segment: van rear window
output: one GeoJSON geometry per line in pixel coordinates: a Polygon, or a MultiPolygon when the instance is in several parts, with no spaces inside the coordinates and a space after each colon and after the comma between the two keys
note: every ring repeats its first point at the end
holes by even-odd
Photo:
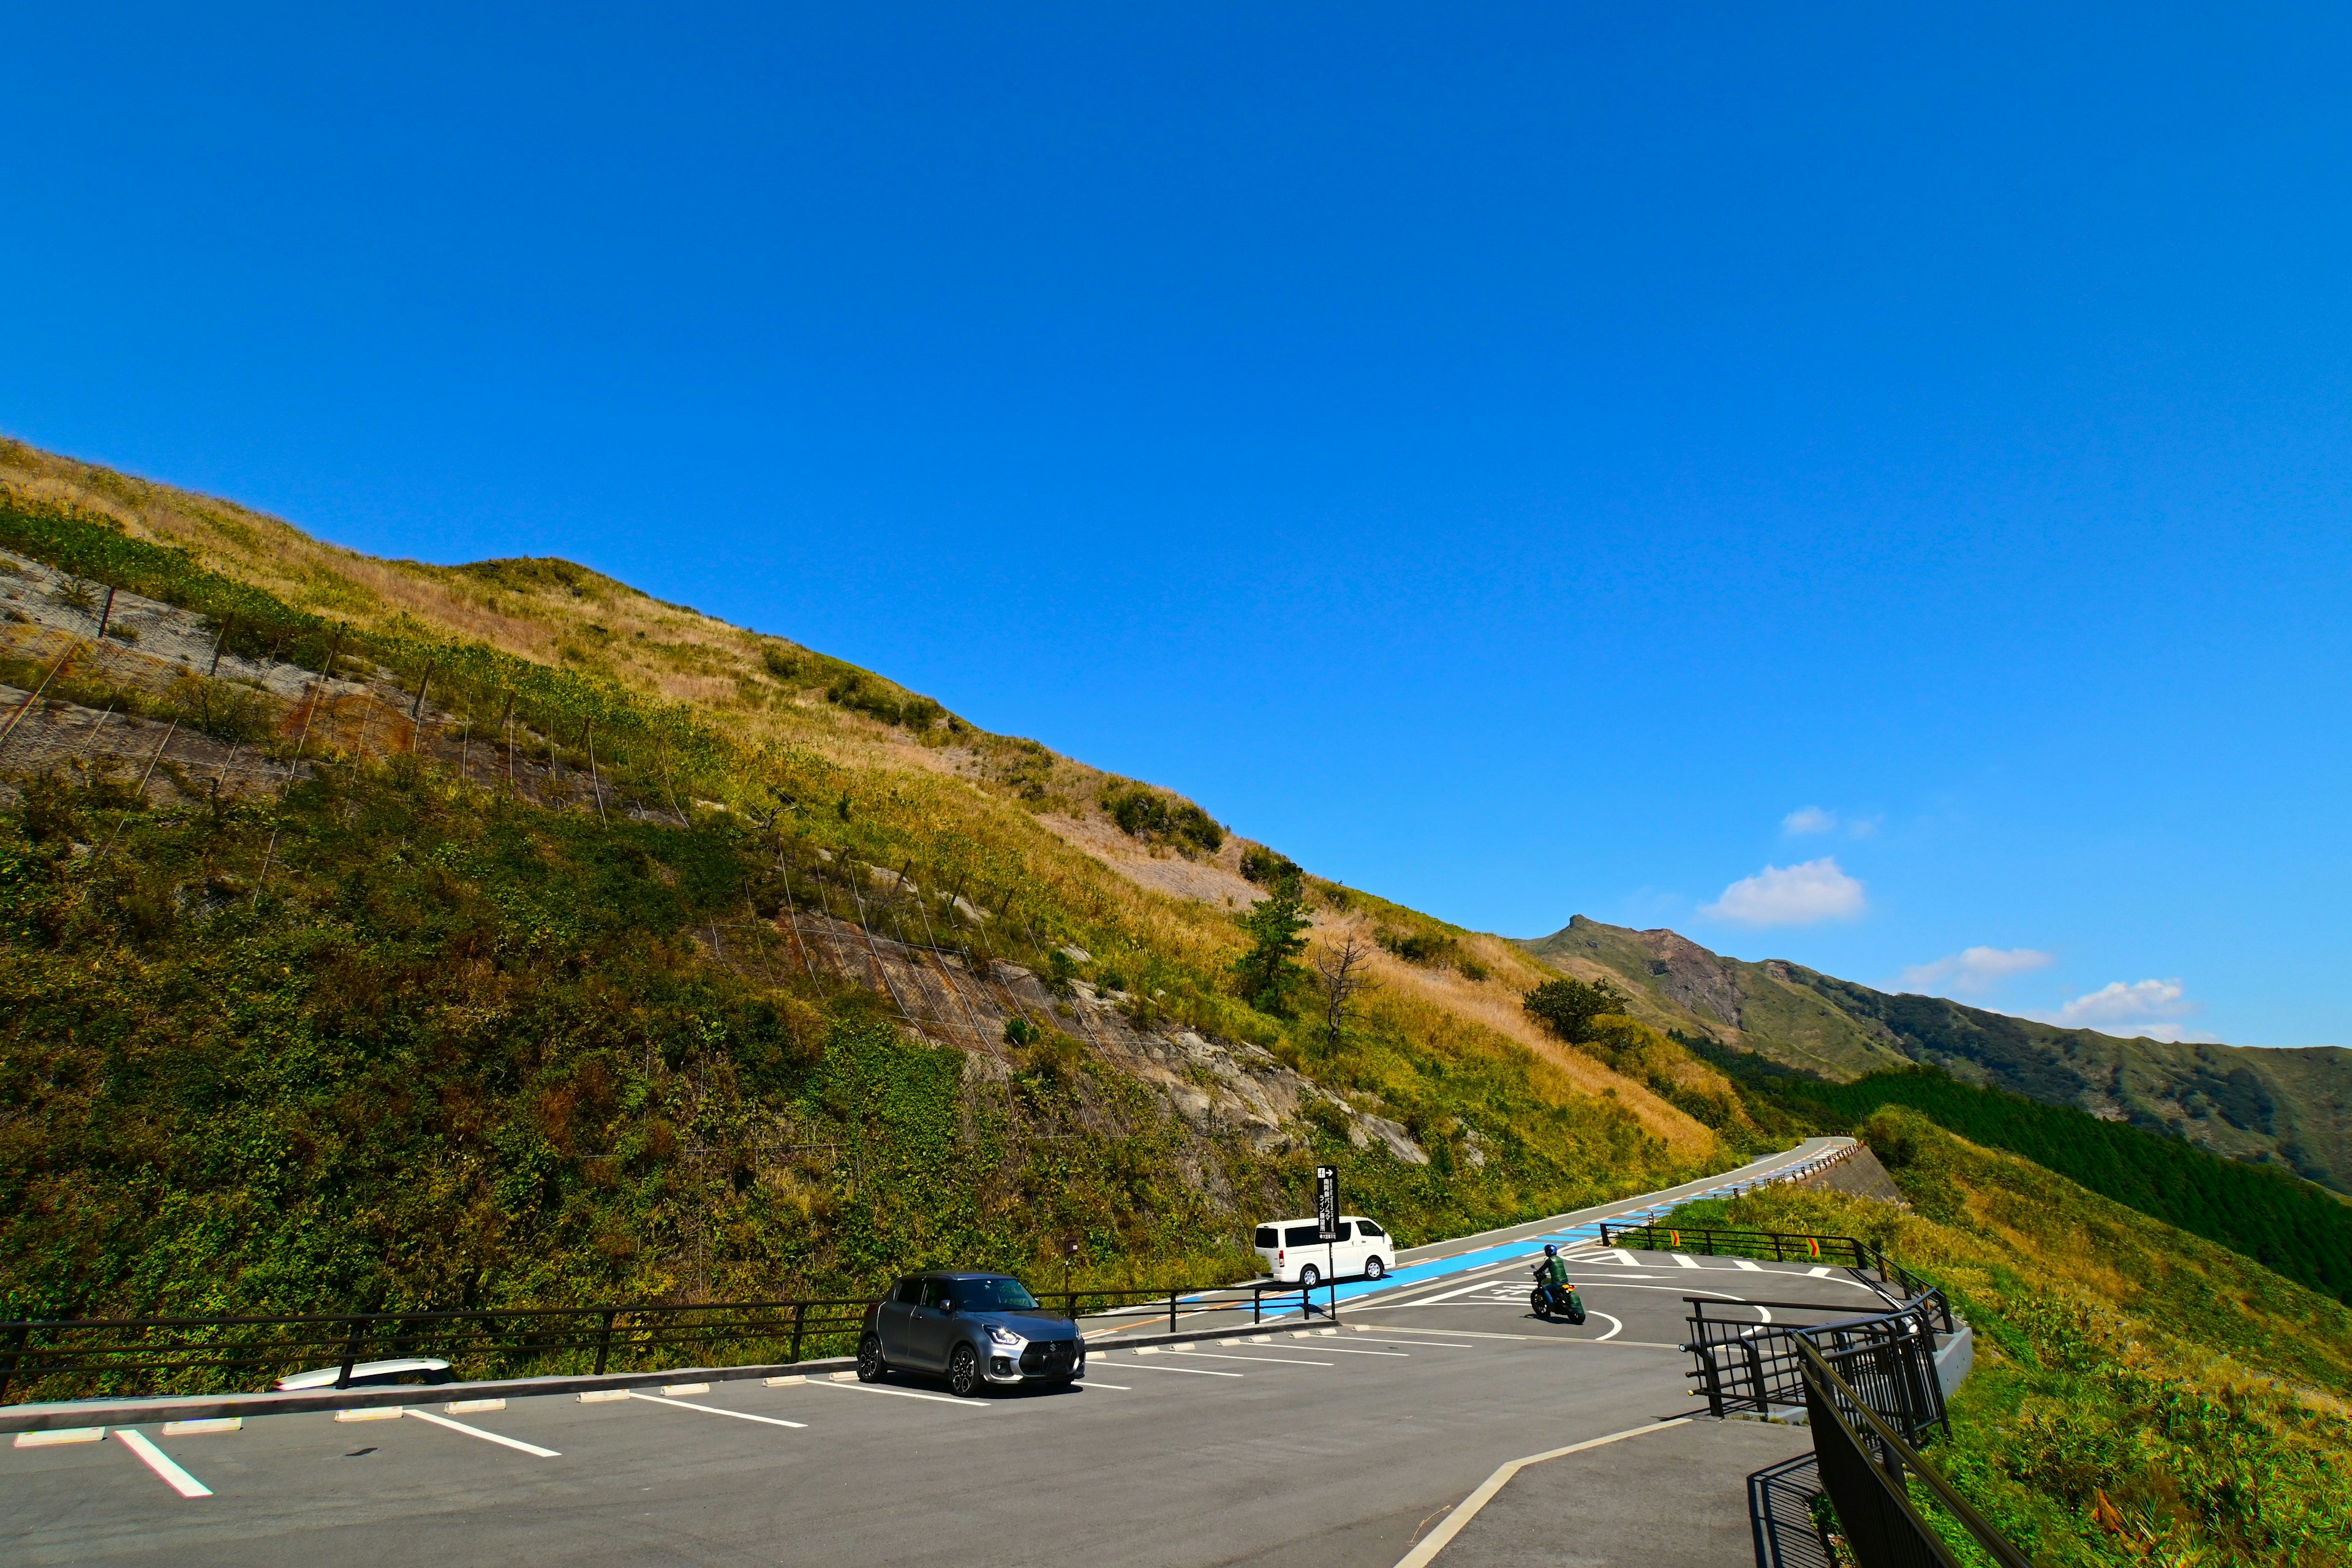
{"type": "Polygon", "coordinates": [[[1318,1227],[1312,1224],[1302,1226],[1291,1226],[1285,1232],[1285,1246],[1293,1247],[1315,1245],[1318,1242],[1318,1227]]]}
{"type": "Polygon", "coordinates": [[[1269,1226],[1258,1227],[1254,1234],[1254,1247],[1260,1248],[1277,1247],[1280,1244],[1276,1228],[1269,1226]]]}

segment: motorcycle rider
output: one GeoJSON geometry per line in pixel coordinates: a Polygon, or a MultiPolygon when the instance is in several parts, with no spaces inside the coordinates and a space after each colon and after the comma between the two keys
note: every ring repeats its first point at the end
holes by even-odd
{"type": "Polygon", "coordinates": [[[1564,1309],[1569,1300],[1569,1293],[1572,1289],[1564,1260],[1559,1257],[1557,1244],[1547,1243],[1544,1247],[1544,1262],[1537,1266],[1536,1276],[1549,1296],[1564,1309]]]}

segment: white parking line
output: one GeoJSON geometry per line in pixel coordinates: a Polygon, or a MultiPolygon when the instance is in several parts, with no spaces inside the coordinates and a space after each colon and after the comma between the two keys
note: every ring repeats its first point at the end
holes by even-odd
{"type": "Polygon", "coordinates": [[[982,1409],[987,1407],[978,1402],[948,1395],[899,1388],[882,1384],[850,1382],[826,1381],[809,1384],[813,1386],[874,1394],[886,1394],[946,1403],[973,1409],[982,1409]]]}
{"type": "Polygon", "coordinates": [[[1243,1377],[1246,1375],[1207,1369],[1184,1368],[1140,1363],[1115,1363],[1123,1372],[1140,1370],[1234,1378],[1243,1377]]]}
{"type": "Polygon", "coordinates": [[[1328,1353],[1348,1353],[1381,1356],[1388,1356],[1409,1359],[1410,1352],[1386,1351],[1330,1346],[1319,1347],[1328,1353]]]}
{"type": "Polygon", "coordinates": [[[1389,1344],[1410,1345],[1421,1348],[1443,1348],[1467,1349],[1478,1348],[1470,1345],[1441,1342],[1426,1342],[1391,1338],[1384,1338],[1381,1342],[1389,1344]]]}
{"type": "Polygon", "coordinates": [[[1328,1367],[1333,1366],[1338,1363],[1282,1357],[1258,1356],[1244,1357],[1221,1355],[1212,1352],[1183,1351],[1171,1351],[1166,1353],[1249,1363],[1265,1363],[1328,1367]]]}
{"type": "Polygon", "coordinates": [[[156,1474],[184,1499],[209,1497],[215,1494],[135,1429],[121,1428],[113,1434],[156,1474]]]}
{"type": "MultiPolygon", "coordinates": [[[[1085,1380],[1078,1386],[1088,1388],[1100,1388],[1115,1390],[1123,1392],[1133,1391],[1129,1385],[1121,1385],[1103,1384],[1090,1380],[1085,1380]]],[[[1184,1370],[1182,1369],[1168,1369],[1171,1370],[1184,1370]]]]}
{"type": "Polygon", "coordinates": [[[754,1422],[805,1430],[807,1424],[690,1403],[632,1391],[628,1396],[633,1400],[668,1405],[754,1422]]]}
{"type": "Polygon", "coordinates": [[[491,1432],[414,1407],[405,1407],[404,1415],[537,1457],[546,1458],[561,1457],[559,1452],[491,1432]]]}

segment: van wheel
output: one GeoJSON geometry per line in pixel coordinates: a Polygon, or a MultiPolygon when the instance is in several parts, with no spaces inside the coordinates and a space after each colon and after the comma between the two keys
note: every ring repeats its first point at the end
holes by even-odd
{"type": "Polygon", "coordinates": [[[1364,1277],[1369,1280],[1381,1280],[1387,1271],[1385,1263],[1376,1256],[1367,1259],[1364,1268],[1364,1277]]]}
{"type": "Polygon", "coordinates": [[[1299,1282],[1304,1289],[1311,1290],[1318,1287],[1321,1280],[1319,1269],[1311,1264],[1301,1268],[1298,1278],[1299,1282]]]}
{"type": "Polygon", "coordinates": [[[878,1335],[869,1331],[863,1338],[860,1343],[856,1360],[856,1374],[859,1381],[866,1383],[878,1382],[888,1370],[878,1335]]]}
{"type": "Polygon", "coordinates": [[[977,1353],[968,1345],[958,1345],[951,1356],[948,1374],[950,1391],[959,1397],[969,1398],[976,1396],[981,1390],[982,1380],[977,1353]]]}

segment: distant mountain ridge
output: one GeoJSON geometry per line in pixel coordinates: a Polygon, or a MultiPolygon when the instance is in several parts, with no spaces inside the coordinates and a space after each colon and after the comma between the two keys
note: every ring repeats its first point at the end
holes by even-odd
{"type": "Polygon", "coordinates": [[[1634,1014],[1673,1032],[1837,1081],[1917,1063],[1935,1064],[1956,1078],[2179,1136],[2230,1158],[2280,1165],[2339,1193],[2352,1194],[2352,1050],[2334,1047],[2281,1049],[2128,1039],[2011,1016],[1935,996],[1889,994],[1781,960],[1745,961],[1718,955],[1669,929],[1641,931],[1602,924],[1580,915],[1560,931],[1520,945],[1550,966],[1588,978],[1609,978],[1632,990],[1634,1014]]]}

